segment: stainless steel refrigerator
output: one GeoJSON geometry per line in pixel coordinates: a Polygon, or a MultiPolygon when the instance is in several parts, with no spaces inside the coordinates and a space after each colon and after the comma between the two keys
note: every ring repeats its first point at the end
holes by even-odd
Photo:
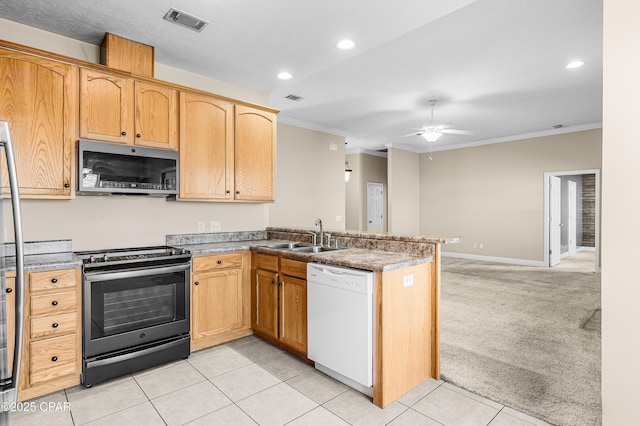
{"type": "Polygon", "coordinates": [[[0,158],[0,174],[5,185],[8,179],[10,194],[1,194],[0,203],[0,426],[8,424],[9,412],[16,407],[21,358],[24,317],[24,260],[22,231],[20,207],[15,161],[8,122],[0,120],[0,148],[2,154],[0,158]],[[15,289],[6,286],[6,272],[8,267],[13,268],[13,261],[8,261],[5,255],[12,254],[13,250],[7,250],[6,237],[13,234],[15,244],[15,289]],[[8,318],[7,312],[15,311],[15,322],[8,318]],[[8,305],[8,301],[15,301],[14,309],[8,305]],[[8,330],[11,322],[13,330],[8,330]],[[12,359],[11,366],[8,360],[12,359]],[[5,205],[10,202],[12,206],[5,205]]]}

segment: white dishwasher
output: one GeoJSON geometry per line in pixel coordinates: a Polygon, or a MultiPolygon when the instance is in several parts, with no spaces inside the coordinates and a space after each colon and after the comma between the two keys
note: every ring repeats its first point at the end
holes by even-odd
{"type": "Polygon", "coordinates": [[[308,263],[307,268],[308,358],[314,361],[317,369],[363,393],[372,396],[373,376],[373,272],[313,263],[308,263]]]}

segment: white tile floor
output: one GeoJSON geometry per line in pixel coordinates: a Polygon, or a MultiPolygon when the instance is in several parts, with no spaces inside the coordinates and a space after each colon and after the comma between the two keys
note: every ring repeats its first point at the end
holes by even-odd
{"type": "Polygon", "coordinates": [[[189,358],[107,382],[88,389],[78,386],[34,400],[35,411],[10,413],[11,426],[32,425],[166,425],[359,425],[437,425],[456,426],[473,425],[514,426],[547,425],[541,421],[441,381],[428,380],[384,409],[374,406],[370,399],[321,373],[276,347],[254,336],[192,354],[189,358]],[[64,410],[63,402],[69,402],[70,409],[64,410]]]}

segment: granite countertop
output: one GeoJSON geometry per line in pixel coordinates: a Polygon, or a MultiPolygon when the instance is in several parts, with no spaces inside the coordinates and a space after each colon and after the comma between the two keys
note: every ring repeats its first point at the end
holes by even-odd
{"type": "MultiPolygon", "coordinates": [[[[344,236],[354,238],[361,238],[376,239],[394,241],[400,241],[424,243],[444,244],[457,243],[460,241],[460,237],[442,237],[415,235],[407,235],[393,234],[386,232],[360,231],[350,230],[333,230],[327,229],[323,232],[329,233],[336,237],[344,236]]],[[[292,232],[307,233],[311,231],[317,233],[319,228],[294,228],[272,227],[267,227],[267,231],[284,232],[292,232]]]]}
{"type": "Polygon", "coordinates": [[[248,240],[250,241],[218,242],[177,245],[172,245],[177,248],[185,249],[194,255],[203,255],[239,251],[252,249],[266,254],[281,255],[302,261],[329,264],[372,271],[387,271],[434,261],[432,256],[417,256],[403,253],[353,248],[347,248],[335,251],[316,253],[297,252],[286,249],[265,247],[268,245],[292,242],[283,240],[248,240]]]}
{"type": "MultiPolygon", "coordinates": [[[[55,241],[33,242],[26,242],[24,248],[24,266],[26,271],[73,268],[82,266],[82,260],[71,251],[71,240],[53,240],[55,241]]],[[[5,256],[0,258],[0,270],[7,272],[12,272],[16,270],[15,257],[15,247],[10,243],[3,246],[5,256]]]]}

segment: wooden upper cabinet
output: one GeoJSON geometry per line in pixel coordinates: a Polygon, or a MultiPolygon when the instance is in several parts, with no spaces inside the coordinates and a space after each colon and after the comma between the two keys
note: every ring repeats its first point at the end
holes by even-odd
{"type": "Polygon", "coordinates": [[[235,116],[235,200],[270,201],[274,199],[275,168],[276,132],[276,114],[258,109],[236,104],[235,116]]]}
{"type": "Polygon", "coordinates": [[[178,141],[178,128],[177,91],[171,88],[87,69],[80,69],[80,137],[104,141],[177,150],[178,141]]]}
{"type": "Polygon", "coordinates": [[[91,70],[80,69],[80,137],[118,143],[133,144],[134,140],[134,85],[132,80],[126,78],[91,70]]]}
{"type": "Polygon", "coordinates": [[[190,93],[180,92],[180,199],[232,199],[233,185],[233,104],[213,97],[190,93]]]}
{"type": "MultiPolygon", "coordinates": [[[[0,119],[8,122],[13,142],[21,196],[33,198],[69,198],[72,192],[71,183],[72,179],[74,142],[77,138],[78,67],[8,50],[0,49],[0,119]]],[[[6,176],[6,167],[2,167],[3,171],[2,189],[5,194],[8,190],[8,182],[6,176]]]]}
{"type": "Polygon", "coordinates": [[[178,146],[178,115],[177,102],[178,96],[176,90],[166,87],[139,81],[135,81],[135,144],[138,145],[177,150],[178,146]]]}

